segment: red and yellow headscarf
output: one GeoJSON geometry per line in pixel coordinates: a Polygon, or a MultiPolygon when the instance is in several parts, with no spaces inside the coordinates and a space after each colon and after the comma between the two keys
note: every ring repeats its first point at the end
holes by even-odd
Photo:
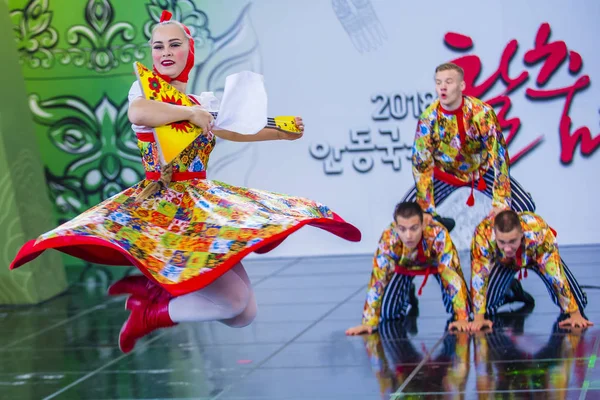
{"type": "MultiPolygon", "coordinates": [[[[153,65],[153,69],[156,74],[169,83],[174,80],[182,82],[188,82],[188,77],[190,72],[194,65],[194,41],[192,37],[189,29],[183,24],[181,24],[184,30],[188,37],[189,41],[189,50],[187,59],[186,64],[183,70],[177,77],[173,78],[160,74],[157,69],[155,64],[153,65]]],[[[173,14],[166,10],[163,10],[159,23],[171,20],[172,15],[173,14]]]]}

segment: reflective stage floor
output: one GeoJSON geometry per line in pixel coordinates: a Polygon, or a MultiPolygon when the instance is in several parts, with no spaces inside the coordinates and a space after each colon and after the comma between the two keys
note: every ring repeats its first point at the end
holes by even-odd
{"type": "MultiPolygon", "coordinates": [[[[498,320],[492,332],[474,335],[445,333],[446,318],[437,281],[430,279],[419,299],[419,316],[397,324],[385,325],[378,334],[362,337],[346,337],[344,331],[349,327],[359,324],[371,267],[371,256],[363,256],[270,260],[265,258],[248,260],[244,263],[254,285],[259,305],[258,317],[250,327],[235,329],[216,323],[181,324],[173,328],[157,331],[140,341],[132,353],[122,355],[117,344],[119,331],[128,313],[123,309],[124,299],[105,296],[106,286],[76,285],[66,294],[39,306],[28,308],[0,308],[0,398],[13,400],[46,399],[232,399],[279,400],[321,399],[328,400],[409,398],[444,399],[600,399],[600,367],[596,365],[600,342],[600,329],[595,326],[584,332],[567,332],[554,326],[559,314],[540,279],[532,273],[523,282],[524,288],[536,298],[536,308],[508,313],[498,320]]],[[[600,285],[600,247],[563,247],[561,253],[581,285],[600,285]]],[[[589,303],[586,314],[597,326],[600,322],[600,289],[587,288],[589,303]]],[[[464,265],[469,256],[461,254],[464,265]]]]}

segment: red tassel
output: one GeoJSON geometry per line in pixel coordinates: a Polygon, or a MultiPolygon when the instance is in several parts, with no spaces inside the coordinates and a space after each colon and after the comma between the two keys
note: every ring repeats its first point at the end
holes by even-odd
{"type": "Polygon", "coordinates": [[[522,269],[519,269],[519,273],[518,278],[519,281],[522,280],[522,269]]]}
{"type": "Polygon", "coordinates": [[[171,19],[172,15],[172,13],[164,9],[161,15],[159,23],[160,22],[168,21],[171,19]]]}
{"type": "Polygon", "coordinates": [[[480,178],[477,187],[478,190],[482,192],[486,190],[487,186],[486,182],[485,181],[481,176],[480,178]]]}
{"type": "Polygon", "coordinates": [[[557,234],[556,230],[555,230],[551,227],[549,227],[555,237],[557,236],[557,234]]]}
{"type": "Polygon", "coordinates": [[[469,197],[467,200],[466,204],[470,207],[471,207],[475,204],[474,193],[474,180],[472,180],[471,183],[471,192],[469,197]]]}
{"type": "Polygon", "coordinates": [[[418,291],[418,295],[421,296],[422,294],[422,290],[426,283],[428,279],[429,273],[430,275],[430,271],[428,268],[427,271],[425,275],[425,277],[418,291]]]}
{"type": "Polygon", "coordinates": [[[528,274],[527,269],[525,269],[524,276],[526,279],[528,276],[528,274]]]}
{"type": "Polygon", "coordinates": [[[469,207],[473,207],[475,203],[475,201],[474,196],[472,191],[470,195],[468,198],[466,203],[469,207]]]}

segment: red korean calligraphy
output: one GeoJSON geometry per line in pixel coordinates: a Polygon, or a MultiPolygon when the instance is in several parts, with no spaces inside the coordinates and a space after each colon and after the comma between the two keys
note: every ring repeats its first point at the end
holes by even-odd
{"type": "MultiPolygon", "coordinates": [[[[536,89],[528,88],[525,95],[534,100],[544,100],[565,97],[565,102],[559,125],[559,132],[561,148],[560,161],[567,166],[572,162],[575,154],[577,145],[580,144],[581,154],[589,157],[600,145],[600,134],[593,137],[590,129],[585,126],[580,127],[571,133],[572,120],[569,114],[572,103],[576,94],[590,86],[591,80],[587,74],[578,77],[572,85],[554,89],[536,89]]],[[[560,67],[568,59],[568,70],[570,74],[575,76],[581,72],[583,62],[580,54],[568,48],[564,41],[553,41],[549,42],[551,30],[549,23],[543,23],[538,30],[533,48],[525,53],[524,60],[527,65],[535,65],[544,62],[535,83],[541,87],[545,86],[560,67]]]]}
{"type": "MultiPolygon", "coordinates": [[[[464,68],[466,88],[465,94],[481,98],[493,107],[500,108],[497,114],[500,125],[505,133],[506,141],[508,145],[514,140],[521,127],[520,117],[508,117],[512,105],[510,95],[529,79],[529,72],[524,69],[518,74],[511,75],[509,70],[519,46],[518,40],[512,39],[505,47],[501,56],[498,68],[486,79],[478,84],[483,65],[479,56],[470,54],[459,57],[451,61],[464,68]],[[506,87],[499,95],[491,98],[483,99],[499,81],[506,87]]],[[[563,164],[571,164],[577,145],[581,145],[581,151],[584,156],[590,156],[600,145],[600,134],[593,138],[590,129],[584,126],[571,133],[572,121],[568,113],[576,93],[587,88],[590,84],[589,76],[583,75],[571,86],[554,89],[526,89],[526,95],[533,100],[541,100],[564,97],[565,103],[559,125],[561,152],[560,159],[563,164]]],[[[549,42],[550,24],[542,23],[538,30],[533,48],[526,52],[523,61],[527,67],[544,62],[535,81],[538,87],[545,86],[568,58],[568,69],[572,76],[581,72],[583,64],[582,57],[575,51],[569,51],[565,41],[549,42]]],[[[472,37],[458,33],[447,33],[444,38],[445,45],[455,52],[465,52],[471,50],[474,45],[472,37]]],[[[511,164],[514,164],[525,155],[531,152],[544,139],[542,134],[511,156],[511,164]]]]}

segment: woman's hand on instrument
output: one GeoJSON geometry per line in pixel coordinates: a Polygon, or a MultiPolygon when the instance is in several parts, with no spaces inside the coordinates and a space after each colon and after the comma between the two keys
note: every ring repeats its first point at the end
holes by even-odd
{"type": "Polygon", "coordinates": [[[197,126],[202,129],[205,134],[212,130],[213,116],[208,112],[199,106],[193,106],[189,108],[193,109],[192,110],[191,115],[189,121],[193,124],[197,126]]]}
{"type": "Polygon", "coordinates": [[[281,130],[278,131],[278,135],[279,139],[284,140],[295,140],[299,139],[303,136],[304,130],[304,123],[301,117],[295,117],[295,124],[300,131],[301,132],[289,132],[281,130]]]}

